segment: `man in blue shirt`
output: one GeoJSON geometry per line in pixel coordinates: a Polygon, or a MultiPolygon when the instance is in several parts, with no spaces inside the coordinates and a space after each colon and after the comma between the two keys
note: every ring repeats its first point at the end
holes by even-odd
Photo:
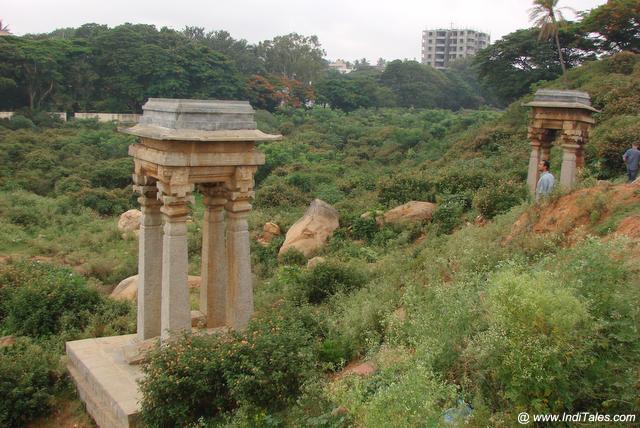
{"type": "Polygon", "coordinates": [[[623,160],[626,164],[628,176],[628,182],[630,183],[636,180],[640,159],[640,150],[638,150],[638,142],[632,144],[632,148],[628,149],[623,156],[623,160]]]}
{"type": "Polygon", "coordinates": [[[538,169],[541,174],[537,184],[536,191],[536,201],[545,196],[549,195],[553,189],[555,183],[555,179],[553,175],[549,172],[550,164],[548,160],[544,160],[539,162],[538,169]]]}

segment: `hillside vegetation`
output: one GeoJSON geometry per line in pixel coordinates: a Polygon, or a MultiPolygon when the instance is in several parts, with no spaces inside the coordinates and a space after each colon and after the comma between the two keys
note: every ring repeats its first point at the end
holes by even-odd
{"type": "MultiPolygon", "coordinates": [[[[330,202],[340,212],[340,227],[320,253],[328,262],[307,269],[305,257],[292,252],[278,260],[279,238],[265,248],[251,240],[257,312],[246,332],[204,337],[190,335],[157,352],[145,367],[143,418],[151,426],[439,426],[446,417],[475,426],[513,427],[518,413],[576,412],[637,413],[640,409],[637,379],[640,374],[638,238],[640,187],[622,184],[624,170],[618,157],[639,134],[637,117],[640,112],[640,57],[626,52],[570,71],[569,86],[589,92],[598,112],[579,191],[566,195],[559,193],[537,206],[529,203],[525,186],[529,149],[526,137],[527,111],[521,99],[503,112],[481,110],[456,112],[400,108],[362,109],[347,113],[326,109],[285,109],[276,114],[258,112],[260,129],[285,133],[284,141],[261,145],[268,162],[259,170],[251,228],[254,237],[267,220],[288,229],[314,197],[330,202]],[[365,211],[384,210],[413,199],[438,203],[432,222],[402,226],[377,225],[374,218],[360,218],[365,211]],[[349,373],[362,362],[374,368],[366,377],[349,373]]],[[[18,335],[20,346],[0,348],[2,379],[13,379],[2,394],[18,394],[0,407],[0,423],[19,425],[50,410],[55,401],[68,396],[68,384],[56,361],[64,339],[131,332],[134,308],[102,296],[121,279],[136,272],[136,242],[119,236],[114,215],[135,206],[128,181],[132,165],[125,152],[132,140],[97,122],[55,123],[45,117],[18,117],[0,122],[0,252],[6,260],[0,267],[0,334],[18,335]]],[[[188,241],[193,275],[198,273],[202,209],[197,197],[188,241]]],[[[559,173],[559,152],[552,151],[552,172],[559,173]]],[[[539,85],[557,88],[558,81],[539,85]]]]}

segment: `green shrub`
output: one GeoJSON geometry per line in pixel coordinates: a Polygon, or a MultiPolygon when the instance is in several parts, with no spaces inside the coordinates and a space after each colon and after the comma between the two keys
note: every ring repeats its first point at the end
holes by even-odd
{"type": "Polygon", "coordinates": [[[314,321],[305,313],[305,308],[296,308],[283,305],[271,311],[261,314],[252,320],[245,333],[232,343],[231,365],[226,371],[226,377],[230,386],[232,396],[238,403],[246,403],[265,409],[279,410],[292,403],[298,395],[303,384],[314,372],[316,359],[313,334],[315,329],[314,321]]]}
{"type": "Polygon", "coordinates": [[[30,129],[35,130],[36,126],[32,120],[28,118],[21,115],[15,114],[9,120],[9,128],[14,130],[21,129],[30,129]]]}
{"type": "Polygon", "coordinates": [[[433,214],[432,223],[436,226],[438,233],[445,234],[450,234],[461,221],[461,217],[465,210],[464,202],[456,200],[451,201],[438,204],[433,214]]]}
{"type": "Polygon", "coordinates": [[[186,336],[166,346],[161,347],[159,351],[152,354],[149,361],[142,366],[145,376],[139,385],[143,398],[141,405],[141,415],[146,425],[161,427],[184,426],[195,423],[199,418],[211,418],[231,409],[237,405],[230,393],[225,373],[230,357],[230,339],[225,336],[186,336]]]}
{"type": "Polygon", "coordinates": [[[22,262],[15,265],[5,265],[0,268],[0,276],[3,280],[2,287],[2,317],[0,327],[5,333],[38,337],[57,334],[65,330],[83,329],[90,316],[101,304],[101,296],[96,290],[88,287],[85,280],[70,270],[43,263],[33,262],[22,262]]]}
{"type": "Polygon", "coordinates": [[[581,371],[581,383],[576,387],[580,392],[582,403],[589,403],[587,407],[614,413],[631,413],[637,410],[637,385],[632,370],[640,365],[640,333],[637,327],[637,322],[640,312],[637,303],[640,299],[640,290],[637,276],[624,263],[619,254],[627,243],[622,239],[604,243],[595,238],[590,238],[580,245],[565,251],[546,263],[559,272],[563,281],[574,287],[577,294],[585,300],[590,313],[598,327],[589,338],[591,359],[590,364],[581,371]]]}
{"type": "Polygon", "coordinates": [[[0,408],[0,426],[13,427],[26,426],[29,421],[35,417],[47,414],[51,409],[54,397],[63,383],[64,373],[59,366],[59,356],[26,338],[19,338],[14,345],[0,348],[0,408]]]}
{"type": "Polygon", "coordinates": [[[354,220],[351,225],[351,233],[354,239],[361,239],[366,241],[371,242],[379,230],[379,227],[376,221],[375,217],[380,214],[375,212],[370,212],[370,216],[365,218],[359,217],[354,220]]]}
{"type": "Polygon", "coordinates": [[[328,337],[319,344],[318,349],[318,355],[320,362],[329,363],[336,369],[341,367],[351,360],[354,355],[353,345],[347,338],[340,336],[328,337]]]}
{"type": "Polygon", "coordinates": [[[485,187],[477,191],[473,200],[473,205],[485,219],[490,219],[509,210],[513,207],[519,204],[527,198],[527,190],[524,184],[501,180],[494,186],[485,187]]]}
{"type": "Polygon", "coordinates": [[[506,410],[525,410],[537,413],[550,413],[567,409],[579,396],[579,380],[591,357],[589,337],[595,327],[584,301],[554,275],[547,272],[523,273],[515,267],[506,266],[491,278],[485,299],[486,318],[488,329],[474,338],[464,353],[467,375],[473,382],[472,388],[482,391],[482,397],[491,401],[494,408],[506,410]]]}
{"type": "Polygon", "coordinates": [[[75,175],[71,175],[73,176],[64,177],[58,180],[55,185],[55,190],[56,194],[61,195],[79,192],[87,188],[91,187],[91,183],[87,180],[75,175]]]}
{"type": "Polygon", "coordinates": [[[127,158],[113,160],[100,162],[96,166],[91,172],[90,180],[92,185],[95,187],[102,187],[109,189],[124,188],[131,184],[131,174],[133,170],[133,163],[131,159],[127,158]]]}
{"type": "Polygon", "coordinates": [[[251,254],[254,261],[253,265],[258,275],[264,278],[271,276],[278,265],[278,251],[284,241],[284,236],[275,236],[269,244],[269,245],[265,247],[254,241],[252,243],[251,254]]]}
{"type": "Polygon", "coordinates": [[[414,200],[435,202],[434,184],[427,177],[405,176],[400,175],[391,177],[381,180],[378,186],[379,188],[378,198],[381,203],[386,206],[399,205],[414,200]]]}
{"type": "Polygon", "coordinates": [[[618,177],[626,171],[624,163],[620,160],[625,151],[630,148],[633,142],[638,142],[638,135],[640,135],[640,125],[636,116],[628,115],[626,116],[617,116],[604,122],[595,128],[590,139],[590,144],[587,145],[588,157],[596,160],[594,167],[598,174],[598,178],[603,179],[609,179],[618,177]]]}
{"type": "Polygon", "coordinates": [[[256,194],[255,204],[257,208],[283,207],[300,206],[308,204],[311,198],[305,195],[297,188],[288,184],[280,182],[274,182],[276,183],[265,184],[257,189],[256,194]]]}
{"type": "Polygon", "coordinates": [[[306,322],[307,318],[301,309],[287,307],[275,309],[251,321],[245,332],[204,336],[186,336],[160,348],[142,368],[146,375],[141,383],[143,420],[150,426],[184,426],[194,424],[199,420],[212,421],[223,413],[243,405],[270,410],[279,410],[292,402],[299,393],[304,382],[314,373],[315,361],[313,334],[306,322]]]}
{"type": "Polygon", "coordinates": [[[307,272],[301,279],[301,286],[306,294],[308,301],[315,304],[320,303],[329,297],[339,292],[347,293],[360,287],[367,281],[365,275],[349,266],[332,262],[318,264],[307,272]]]}
{"type": "Polygon", "coordinates": [[[443,425],[443,410],[455,402],[455,387],[441,380],[425,365],[414,362],[401,364],[382,370],[369,377],[349,376],[341,380],[331,388],[330,393],[334,401],[346,407],[356,420],[353,426],[378,427],[414,427],[418,426],[435,427],[443,425]]]}
{"type": "Polygon", "coordinates": [[[84,328],[84,336],[95,337],[101,337],[119,335],[132,334],[136,332],[136,308],[134,302],[104,298],[101,303],[89,317],[84,328]]]}
{"type": "Polygon", "coordinates": [[[118,215],[127,210],[134,204],[132,200],[134,197],[133,192],[127,189],[118,189],[108,190],[101,188],[87,188],[73,195],[80,204],[97,212],[102,215],[118,215]]]}
{"type": "Polygon", "coordinates": [[[449,168],[442,171],[436,180],[436,188],[438,193],[457,194],[476,190],[489,185],[493,183],[496,178],[492,173],[485,170],[482,165],[473,165],[473,167],[465,167],[453,165],[449,168]]]}
{"type": "Polygon", "coordinates": [[[281,264],[288,266],[305,266],[307,263],[307,258],[301,251],[294,247],[291,247],[286,251],[279,256],[279,260],[281,264]]]}

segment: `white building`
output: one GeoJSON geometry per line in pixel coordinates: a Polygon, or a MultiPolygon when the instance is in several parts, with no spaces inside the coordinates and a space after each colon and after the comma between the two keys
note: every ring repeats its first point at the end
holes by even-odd
{"type": "Polygon", "coordinates": [[[479,51],[489,46],[490,40],[490,35],[476,30],[466,29],[428,29],[423,31],[422,36],[422,63],[432,66],[437,69],[443,69],[447,68],[450,62],[460,58],[466,58],[474,55],[479,51]]]}
{"type": "Polygon", "coordinates": [[[339,59],[334,62],[330,62],[328,66],[331,70],[333,70],[337,71],[342,74],[346,74],[349,73],[354,70],[344,61],[345,60],[339,59]]]}

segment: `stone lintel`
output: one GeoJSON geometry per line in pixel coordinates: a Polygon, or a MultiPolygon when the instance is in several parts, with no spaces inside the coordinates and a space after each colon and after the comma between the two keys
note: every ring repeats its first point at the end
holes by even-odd
{"type": "Polygon", "coordinates": [[[206,131],[190,129],[176,129],[152,126],[144,124],[139,124],[133,127],[121,130],[121,132],[135,136],[160,140],[182,141],[203,142],[237,142],[260,141],[277,141],[282,139],[282,135],[277,135],[267,134],[256,129],[254,130],[243,129],[239,130],[221,129],[212,131],[206,131]]]}
{"type": "Polygon", "coordinates": [[[565,102],[556,102],[536,101],[532,101],[532,102],[524,104],[524,106],[538,108],[560,109],[575,110],[583,110],[591,112],[600,112],[592,106],[579,103],[565,102]]]}
{"type": "Polygon", "coordinates": [[[265,163],[265,155],[259,151],[228,153],[215,153],[211,152],[199,153],[167,152],[156,150],[140,144],[129,145],[129,154],[135,158],[155,164],[166,166],[184,167],[195,166],[201,167],[212,166],[223,166],[262,165],[265,163]]]}
{"type": "Polygon", "coordinates": [[[591,116],[591,112],[586,111],[580,112],[574,110],[556,109],[548,109],[534,108],[531,115],[533,120],[557,120],[577,122],[582,122],[594,125],[595,121],[591,116]]]}

